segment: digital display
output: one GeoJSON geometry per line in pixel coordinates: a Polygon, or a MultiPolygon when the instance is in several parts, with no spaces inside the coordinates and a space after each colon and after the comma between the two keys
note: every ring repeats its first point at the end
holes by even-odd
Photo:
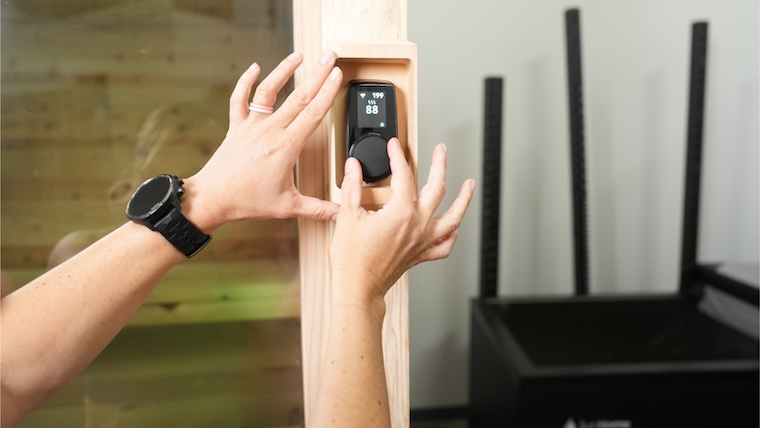
{"type": "Polygon", "coordinates": [[[368,183],[375,183],[383,180],[391,174],[389,158],[387,154],[387,143],[393,137],[398,136],[398,121],[396,93],[395,87],[391,82],[383,81],[359,80],[352,80],[348,86],[346,117],[346,156],[356,158],[361,165],[364,181],[368,183]]]}
{"type": "Polygon", "coordinates": [[[145,216],[151,213],[158,203],[165,201],[171,188],[171,182],[169,178],[162,176],[146,181],[140,188],[135,196],[130,202],[128,208],[130,214],[137,217],[141,216],[145,216]]]}
{"type": "Polygon", "coordinates": [[[385,128],[389,125],[387,124],[386,103],[386,93],[383,91],[358,91],[356,96],[357,116],[357,124],[359,128],[385,128]]]}

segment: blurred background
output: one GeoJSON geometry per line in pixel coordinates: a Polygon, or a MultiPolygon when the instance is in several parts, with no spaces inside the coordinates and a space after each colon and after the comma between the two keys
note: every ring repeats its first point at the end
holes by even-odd
{"type": "MultiPolygon", "coordinates": [[[[583,63],[590,260],[591,294],[674,293],[679,282],[691,29],[693,21],[709,22],[699,260],[758,264],[759,254],[759,106],[760,6],[753,0],[723,2],[678,0],[656,1],[568,1],[560,0],[444,1],[409,1],[409,38],[419,48],[419,177],[426,177],[434,144],[447,143],[450,162],[447,180],[449,192],[444,205],[452,201],[461,182],[469,177],[481,179],[484,77],[505,77],[503,127],[499,288],[500,296],[569,295],[573,292],[573,270],[570,167],[564,13],[570,7],[580,8],[583,63]]],[[[410,360],[412,409],[461,408],[467,404],[469,333],[469,299],[477,294],[480,243],[481,185],[461,227],[457,244],[449,260],[413,268],[410,275],[410,360]]]]}
{"type": "MultiPolygon", "coordinates": [[[[221,142],[227,130],[230,92],[242,72],[255,60],[267,72],[292,51],[292,3],[288,1],[178,0],[79,0],[73,1],[25,0],[2,2],[2,251],[3,293],[7,293],[68,258],[126,221],[124,210],[129,197],[141,182],[160,173],[175,173],[184,178],[199,170],[221,142]]],[[[20,427],[300,426],[303,422],[297,222],[292,220],[230,223],[214,234],[214,245],[169,273],[128,325],[85,372],[22,422],[20,427]]]]}

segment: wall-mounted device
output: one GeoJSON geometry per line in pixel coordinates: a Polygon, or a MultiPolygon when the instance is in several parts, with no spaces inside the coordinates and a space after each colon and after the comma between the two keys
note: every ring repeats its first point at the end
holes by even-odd
{"type": "Polygon", "coordinates": [[[348,157],[354,157],[361,163],[364,181],[368,183],[380,182],[391,174],[390,164],[387,152],[387,142],[393,137],[398,137],[396,96],[394,84],[388,82],[380,81],[354,80],[349,83],[346,119],[347,126],[346,137],[346,149],[348,157]]]}

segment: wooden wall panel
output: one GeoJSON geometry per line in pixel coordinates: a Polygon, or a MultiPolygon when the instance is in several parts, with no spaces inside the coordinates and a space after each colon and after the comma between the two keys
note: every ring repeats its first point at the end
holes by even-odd
{"type": "MultiPolygon", "coordinates": [[[[399,132],[406,137],[402,142],[416,178],[417,160],[416,48],[406,40],[406,2],[402,0],[294,0],[294,43],[296,50],[303,52],[307,60],[296,75],[296,83],[309,74],[311,65],[325,48],[332,48],[338,55],[338,64],[344,68],[344,85],[352,77],[366,72],[370,77],[392,79],[401,93],[404,129],[399,132]],[[399,74],[397,66],[386,67],[390,64],[405,64],[399,74]]],[[[304,368],[304,401],[307,424],[314,411],[324,359],[329,321],[329,256],[331,224],[302,220],[300,226],[303,364],[304,368]]],[[[383,347],[393,427],[409,427],[409,386],[408,275],[404,275],[386,296],[387,311],[383,329],[383,347]]],[[[299,161],[299,187],[304,194],[340,201],[338,175],[343,166],[335,141],[336,129],[343,127],[340,95],[330,114],[308,142],[299,161]]],[[[365,188],[362,202],[369,206],[381,205],[389,194],[386,182],[379,187],[365,188]]]]}
{"type": "MultiPolygon", "coordinates": [[[[2,106],[0,160],[0,250],[3,276],[14,286],[21,286],[47,269],[52,254],[65,243],[76,249],[88,244],[126,220],[123,212],[127,198],[137,184],[155,174],[170,172],[185,176],[200,168],[222,140],[227,128],[229,95],[240,74],[255,60],[266,73],[292,51],[292,6],[288,0],[27,0],[2,3],[1,38],[2,106]]],[[[169,273],[118,337],[84,373],[21,423],[18,428],[41,426],[71,427],[94,426],[301,426],[303,421],[297,221],[236,222],[216,231],[212,244],[191,260],[182,263],[169,273]]]]}
{"type": "MultiPolygon", "coordinates": [[[[201,167],[221,141],[226,133],[229,95],[238,75],[256,60],[267,72],[292,50],[291,6],[287,1],[201,0],[128,1],[110,0],[78,0],[59,5],[40,0],[31,0],[2,6],[2,144],[0,193],[2,200],[2,270],[13,286],[20,286],[47,269],[56,250],[66,239],[73,253],[125,221],[123,210],[129,195],[140,182],[156,174],[170,172],[186,177],[201,167]]],[[[289,291],[297,280],[298,234],[296,221],[246,222],[225,226],[215,236],[212,246],[192,260],[181,265],[165,279],[132,323],[196,321],[215,316],[220,320],[246,316],[246,306],[235,299],[247,301],[253,318],[265,312],[281,317],[298,315],[298,293],[289,291]],[[263,286],[279,285],[288,310],[270,311],[249,299],[258,294],[239,291],[247,286],[263,286]],[[191,280],[192,286],[205,288],[206,293],[197,293],[172,283],[191,280]],[[193,304],[192,316],[176,316],[184,304],[193,304]],[[230,288],[233,283],[236,293],[220,292],[213,287],[230,288]],[[214,316],[213,303],[221,305],[214,316]],[[251,260],[251,269],[240,268],[251,260]]]]}

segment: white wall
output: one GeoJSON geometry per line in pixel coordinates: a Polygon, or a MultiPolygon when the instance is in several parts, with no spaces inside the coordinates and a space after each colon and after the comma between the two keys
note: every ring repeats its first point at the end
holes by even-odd
{"type": "MultiPolygon", "coordinates": [[[[611,1],[518,0],[498,1],[409,0],[409,39],[419,47],[419,106],[420,178],[426,177],[432,149],[439,141],[449,144],[448,205],[466,177],[481,178],[483,78],[493,75],[506,77],[506,109],[502,166],[502,192],[500,293],[505,296],[572,292],[572,260],[567,107],[564,41],[564,9],[580,6],[586,110],[592,292],[672,292],[677,288],[685,153],[689,48],[692,21],[709,19],[708,74],[700,251],[700,259],[758,262],[758,174],[759,10],[757,0],[665,0],[611,1]]],[[[456,250],[448,260],[416,267],[411,274],[411,405],[413,409],[467,404],[468,301],[477,293],[481,197],[479,191],[462,226],[456,250]]]]}

